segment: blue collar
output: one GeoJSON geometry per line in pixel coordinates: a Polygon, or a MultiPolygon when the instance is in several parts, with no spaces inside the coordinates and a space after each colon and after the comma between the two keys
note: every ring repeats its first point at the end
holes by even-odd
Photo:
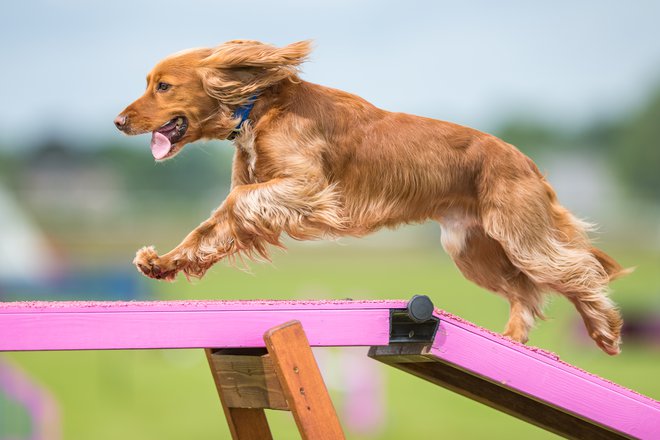
{"type": "Polygon", "coordinates": [[[247,103],[239,107],[235,110],[233,114],[234,118],[240,118],[240,121],[234,129],[234,133],[235,132],[239,131],[245,122],[248,118],[251,112],[258,97],[259,96],[255,94],[249,98],[247,103]]]}

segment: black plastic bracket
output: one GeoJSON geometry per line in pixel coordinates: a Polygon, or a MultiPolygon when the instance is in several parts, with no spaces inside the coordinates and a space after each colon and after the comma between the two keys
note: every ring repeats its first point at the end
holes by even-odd
{"type": "Polygon", "coordinates": [[[434,338],[439,325],[439,319],[433,315],[434,307],[428,296],[424,295],[414,295],[408,303],[406,309],[390,309],[390,343],[425,343],[432,342],[434,338]]]}

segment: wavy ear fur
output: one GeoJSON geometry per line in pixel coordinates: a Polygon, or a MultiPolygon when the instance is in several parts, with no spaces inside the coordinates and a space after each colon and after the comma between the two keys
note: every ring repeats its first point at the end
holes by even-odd
{"type": "Polygon", "coordinates": [[[294,81],[298,80],[299,65],[305,61],[312,50],[311,41],[307,40],[294,43],[281,48],[255,41],[245,40],[234,40],[223,44],[215,48],[211,54],[202,60],[199,72],[206,93],[224,103],[231,105],[243,105],[256,93],[272,85],[285,79],[294,81]]]}

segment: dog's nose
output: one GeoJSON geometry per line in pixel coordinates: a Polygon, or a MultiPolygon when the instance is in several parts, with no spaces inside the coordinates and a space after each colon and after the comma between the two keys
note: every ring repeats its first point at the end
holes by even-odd
{"type": "Polygon", "coordinates": [[[123,115],[119,115],[114,119],[114,123],[115,125],[118,129],[123,131],[125,129],[127,121],[127,117],[123,115]]]}

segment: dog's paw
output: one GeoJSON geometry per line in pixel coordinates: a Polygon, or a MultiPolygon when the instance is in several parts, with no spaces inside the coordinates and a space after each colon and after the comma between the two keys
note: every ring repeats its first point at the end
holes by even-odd
{"type": "Polygon", "coordinates": [[[526,332],[522,332],[520,331],[516,332],[512,331],[506,331],[501,335],[504,336],[504,337],[521,344],[527,344],[528,340],[528,336],[526,332]]]}
{"type": "Polygon", "coordinates": [[[174,280],[180,268],[172,261],[163,257],[159,257],[155,250],[152,246],[139,249],[133,262],[140,272],[151,278],[170,281],[174,280]]]}

